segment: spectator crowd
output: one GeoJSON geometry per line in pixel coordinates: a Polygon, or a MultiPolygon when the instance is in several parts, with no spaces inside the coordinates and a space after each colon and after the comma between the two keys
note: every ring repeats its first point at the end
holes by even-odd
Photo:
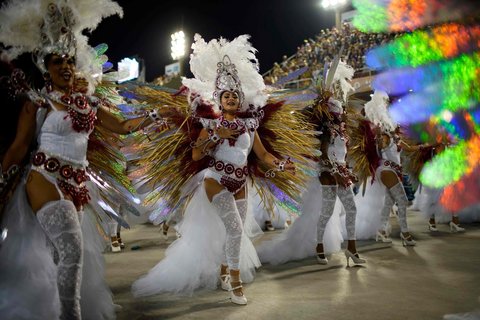
{"type": "Polygon", "coordinates": [[[267,84],[273,84],[283,77],[298,69],[307,66],[309,70],[303,74],[299,79],[311,79],[322,73],[325,63],[333,60],[334,56],[338,54],[340,49],[343,45],[342,59],[344,60],[356,70],[365,69],[365,54],[371,48],[386,43],[395,37],[395,34],[386,34],[382,33],[372,34],[363,33],[355,29],[348,24],[344,24],[340,31],[336,28],[322,30],[314,39],[304,40],[304,44],[297,48],[297,52],[291,57],[284,55],[281,63],[274,63],[274,67],[263,76],[267,84]]]}

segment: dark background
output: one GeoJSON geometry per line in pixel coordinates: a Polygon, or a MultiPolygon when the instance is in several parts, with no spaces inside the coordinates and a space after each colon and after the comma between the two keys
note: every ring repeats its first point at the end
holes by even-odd
{"type": "MultiPolygon", "coordinates": [[[[124,10],[123,20],[117,17],[106,18],[93,33],[90,38],[90,44],[94,46],[100,43],[106,43],[110,46],[107,54],[116,67],[116,63],[123,58],[137,55],[145,60],[147,82],[164,73],[164,66],[173,62],[170,53],[170,34],[181,29],[186,33],[189,49],[195,33],[199,33],[207,41],[222,36],[230,40],[241,34],[250,34],[252,45],[259,50],[258,55],[262,74],[272,67],[274,62],[281,62],[283,54],[289,56],[296,52],[296,48],[302,44],[303,40],[315,36],[321,29],[334,26],[334,11],[324,11],[320,4],[320,0],[252,0],[224,1],[217,0],[173,1],[117,0],[124,10]]],[[[188,54],[184,65],[188,68],[188,54]]]]}

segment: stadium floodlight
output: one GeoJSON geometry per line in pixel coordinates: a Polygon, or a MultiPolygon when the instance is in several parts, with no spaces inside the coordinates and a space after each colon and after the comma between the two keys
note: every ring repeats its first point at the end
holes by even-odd
{"type": "Polygon", "coordinates": [[[174,33],[171,35],[171,55],[174,60],[178,60],[182,58],[185,54],[185,47],[186,43],[185,39],[185,35],[183,31],[179,31],[174,33]]]}
{"type": "Polygon", "coordinates": [[[347,0],[322,0],[321,4],[324,9],[335,9],[346,4],[347,2],[347,0]]]}
{"type": "Polygon", "coordinates": [[[347,4],[348,0],[321,0],[321,5],[324,9],[329,10],[334,10],[335,12],[335,25],[337,29],[341,29],[341,7],[342,7],[347,4]]]}

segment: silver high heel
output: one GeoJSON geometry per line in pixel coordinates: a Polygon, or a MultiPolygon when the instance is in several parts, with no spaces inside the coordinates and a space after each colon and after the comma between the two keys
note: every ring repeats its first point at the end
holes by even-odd
{"type": "Polygon", "coordinates": [[[376,239],[376,242],[390,243],[392,242],[392,239],[388,237],[388,236],[385,232],[385,234],[379,231],[377,231],[375,241],[376,239]]]}
{"type": "Polygon", "coordinates": [[[455,223],[452,221],[451,220],[449,224],[450,228],[450,232],[452,233],[459,232],[464,232],[465,230],[464,228],[460,227],[460,225],[455,223]]]}
{"type": "Polygon", "coordinates": [[[358,253],[355,253],[355,254],[351,252],[347,249],[344,253],[347,260],[347,267],[349,267],[349,259],[352,259],[353,263],[356,264],[362,264],[366,263],[366,261],[365,259],[361,259],[358,255],[358,253]]]}
{"type": "Polygon", "coordinates": [[[322,265],[326,265],[328,264],[328,260],[322,251],[321,253],[317,253],[316,258],[318,263],[322,265]],[[324,255],[324,258],[322,258],[318,255],[324,255]]]}
{"type": "Polygon", "coordinates": [[[226,291],[230,291],[232,288],[230,282],[230,275],[228,274],[224,274],[220,275],[220,281],[222,290],[226,291]]]}
{"type": "Polygon", "coordinates": [[[276,229],[273,226],[272,222],[270,220],[266,220],[265,223],[265,230],[269,231],[273,231],[276,229]]]}
{"type": "Polygon", "coordinates": [[[115,253],[121,251],[121,247],[117,237],[115,236],[111,236],[111,242],[110,247],[111,245],[111,251],[115,253]]]}
{"type": "Polygon", "coordinates": [[[168,233],[169,227],[166,223],[165,221],[161,223],[161,228],[162,236],[165,241],[168,240],[168,233]]]}
{"type": "Polygon", "coordinates": [[[409,237],[405,238],[405,237],[401,231],[400,236],[400,237],[402,241],[403,246],[414,246],[416,245],[416,241],[415,241],[410,234],[409,237]]]}
{"type": "Polygon", "coordinates": [[[428,223],[428,227],[429,231],[434,232],[438,232],[438,230],[435,223],[433,224],[429,222],[428,223]]]}
{"type": "Polygon", "coordinates": [[[240,305],[246,305],[247,303],[247,299],[243,293],[243,291],[241,296],[239,296],[235,295],[234,290],[240,289],[243,288],[241,280],[240,283],[238,286],[234,287],[229,290],[230,294],[230,298],[232,303],[240,305]]]}

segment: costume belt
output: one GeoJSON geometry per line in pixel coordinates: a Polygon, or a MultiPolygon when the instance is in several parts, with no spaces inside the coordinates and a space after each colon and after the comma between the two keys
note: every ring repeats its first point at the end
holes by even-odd
{"type": "Polygon", "coordinates": [[[402,166],[393,161],[387,160],[381,160],[381,165],[393,169],[397,175],[401,178],[403,178],[402,166]]]}
{"type": "Polygon", "coordinates": [[[38,152],[33,156],[32,163],[38,170],[45,173],[50,176],[56,178],[58,186],[63,193],[72,197],[74,203],[77,207],[88,203],[90,199],[89,192],[84,183],[89,180],[89,179],[86,173],[86,168],[81,166],[75,165],[64,160],[51,156],[49,156],[43,152],[38,152]]]}
{"type": "Polygon", "coordinates": [[[220,183],[227,188],[228,191],[232,192],[236,192],[246,183],[246,178],[249,174],[247,165],[240,167],[230,163],[219,160],[211,158],[208,165],[211,170],[221,175],[220,183]]]}

